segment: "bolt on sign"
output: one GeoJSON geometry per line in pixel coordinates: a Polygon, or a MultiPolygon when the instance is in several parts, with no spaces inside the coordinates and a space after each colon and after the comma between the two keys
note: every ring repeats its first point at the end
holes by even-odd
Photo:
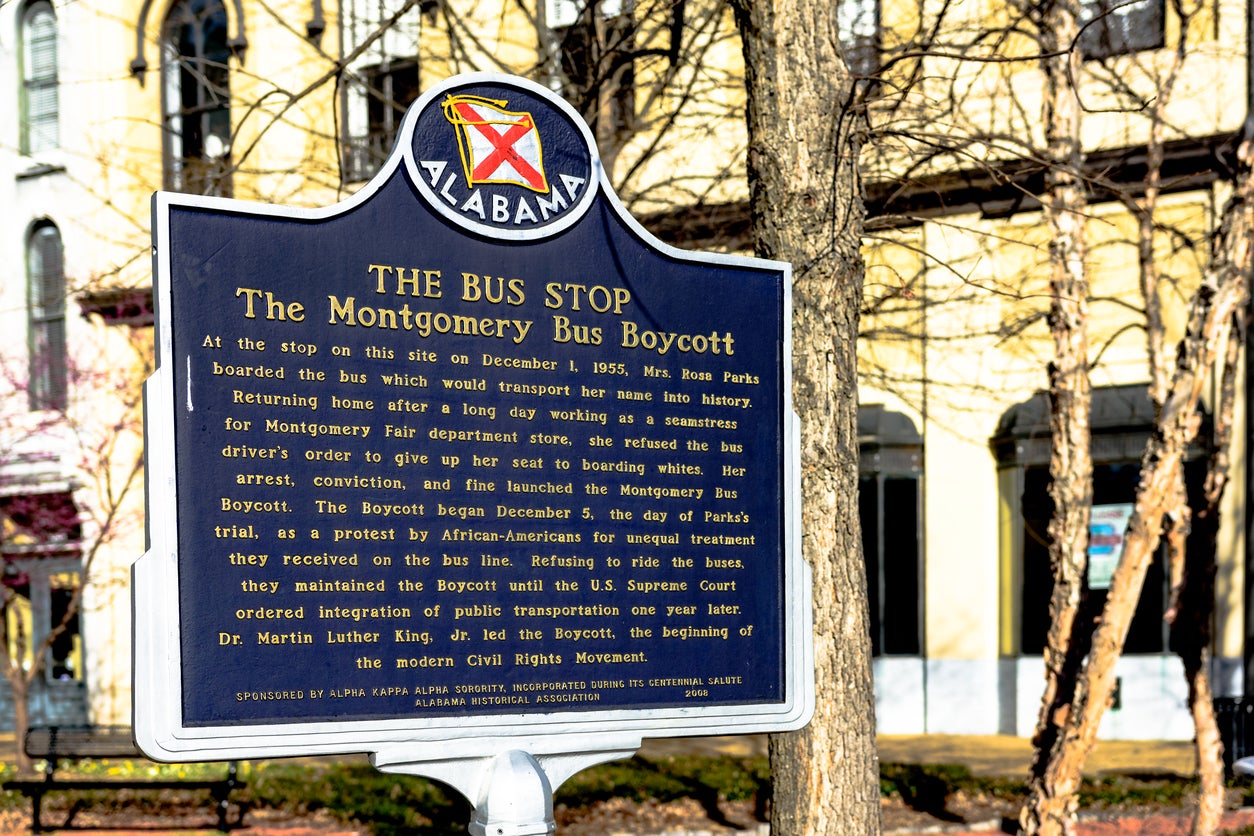
{"type": "Polygon", "coordinates": [[[153,207],[159,367],[147,385],[150,549],[135,565],[135,730],[151,756],[171,760],[367,751],[382,765],[479,758],[514,749],[542,755],[633,748],[645,737],[785,730],[805,724],[813,701],[808,575],[800,556],[797,426],[789,402],[789,267],[772,261],[679,251],[655,240],[623,210],[603,174],[590,133],[571,106],[531,82],[498,74],[452,78],[424,95],[408,112],[396,148],[378,176],[346,202],[316,210],[159,192],[153,207]]]}

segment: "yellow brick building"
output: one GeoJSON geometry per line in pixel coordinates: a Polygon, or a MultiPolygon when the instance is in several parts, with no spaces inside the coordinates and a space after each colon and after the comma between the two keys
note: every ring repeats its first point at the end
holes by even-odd
{"type": "MultiPolygon", "coordinates": [[[[24,602],[13,617],[41,635],[59,622],[74,589],[87,578],[81,613],[54,645],[35,693],[36,721],[125,722],[129,715],[129,565],[144,549],[139,386],[152,361],[148,199],[157,188],[315,207],[343,199],[371,177],[391,147],[405,106],[437,80],[464,70],[517,71],[571,95],[592,125],[619,195],[659,236],[683,246],[737,250],[748,246],[741,53],[728,8],[714,2],[517,4],[382,0],[122,0],[16,0],[0,7],[0,60],[13,70],[0,93],[0,198],[6,209],[0,313],[5,331],[0,505],[10,523],[4,542],[5,581],[24,602]]],[[[988,0],[912,4],[899,0],[844,0],[841,13],[848,60],[863,75],[857,103],[819,102],[837,120],[852,112],[866,119],[867,270],[861,363],[861,514],[868,560],[880,730],[1029,735],[1041,692],[1043,609],[1050,587],[1044,559],[1046,418],[1040,395],[1051,350],[1047,326],[1047,233],[1039,210],[1042,72],[1015,5],[988,0]]],[[[1179,337],[1190,291],[1209,258],[1208,238],[1227,192],[1224,157],[1250,109],[1245,5],[1227,0],[1200,4],[1187,19],[1160,0],[1143,0],[1111,10],[1102,0],[1084,0],[1082,91],[1090,193],[1096,507],[1112,531],[1126,512],[1150,418],[1136,281],[1135,220],[1127,202],[1141,196],[1151,113],[1180,43],[1187,47],[1164,113],[1164,174],[1154,246],[1172,340],[1179,337]]],[[[1189,737],[1183,678],[1161,622],[1166,593],[1160,567],[1151,576],[1103,734],[1119,737],[1189,737]]],[[[1221,535],[1215,677],[1221,695],[1248,691],[1244,431],[1221,535]]],[[[1096,560],[1090,607],[1101,601],[1102,569],[1096,560]]]]}

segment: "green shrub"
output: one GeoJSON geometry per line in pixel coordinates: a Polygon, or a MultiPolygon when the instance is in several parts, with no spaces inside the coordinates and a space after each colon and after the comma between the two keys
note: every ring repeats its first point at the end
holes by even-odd
{"type": "Polygon", "coordinates": [[[1081,808],[1106,808],[1151,805],[1179,806],[1186,803],[1191,795],[1196,795],[1199,789],[1196,781],[1169,775],[1112,775],[1093,779],[1085,778],[1078,795],[1081,808]]]}
{"type": "Polygon", "coordinates": [[[464,834],[470,813],[469,805],[454,791],[424,778],[383,773],[366,764],[335,764],[327,766],[311,766],[278,762],[264,762],[251,769],[246,797],[252,806],[284,809],[299,813],[324,811],[341,821],[367,827],[380,836],[403,832],[431,834],[464,834]]]}
{"type": "Polygon", "coordinates": [[[1014,799],[1023,796],[1024,786],[1022,781],[1007,778],[976,776],[965,765],[949,764],[908,764],[882,763],[880,767],[880,783],[881,795],[885,797],[898,797],[909,802],[946,797],[955,792],[984,795],[1005,799],[1014,799]]]}
{"type": "MultiPolygon", "coordinates": [[[[232,797],[249,809],[274,809],[296,814],[322,812],[342,822],[362,827],[380,836],[407,833],[429,836],[463,836],[472,810],[456,791],[428,779],[381,773],[363,761],[326,760],[242,762],[239,775],[247,785],[232,797]]],[[[761,815],[770,792],[770,768],[766,758],[683,756],[652,760],[639,757],[604,764],[579,772],[556,791],[555,804],[572,811],[614,798],[663,803],[688,798],[715,812],[719,800],[752,801],[761,815]]],[[[976,777],[966,766],[883,763],[880,768],[880,788],[882,796],[899,798],[918,809],[944,810],[948,797],[959,792],[1018,801],[1026,789],[1023,779],[976,777]]],[[[1118,775],[1085,780],[1080,795],[1081,808],[1157,805],[1182,806],[1197,790],[1195,781],[1160,775],[1118,775]]],[[[222,775],[223,764],[159,765],[144,761],[84,761],[67,768],[80,774],[130,776],[143,773],[155,777],[200,777],[222,775]]],[[[146,809],[162,803],[139,792],[81,794],[74,801],[97,806],[99,810],[146,809]]],[[[8,809],[27,803],[17,793],[4,793],[1,803],[8,809]]],[[[196,805],[204,799],[178,796],[164,803],[196,805]]],[[[1254,828],[1250,828],[1238,836],[1254,836],[1254,828]]],[[[12,775],[11,766],[0,777],[12,775]]]]}
{"type": "Polygon", "coordinates": [[[577,807],[612,798],[626,798],[637,802],[650,799],[663,802],[692,797],[715,796],[731,800],[753,800],[769,783],[769,770],[764,759],[716,758],[685,756],[653,761],[638,757],[600,765],[576,774],[556,791],[556,799],[569,807],[577,807]]]}

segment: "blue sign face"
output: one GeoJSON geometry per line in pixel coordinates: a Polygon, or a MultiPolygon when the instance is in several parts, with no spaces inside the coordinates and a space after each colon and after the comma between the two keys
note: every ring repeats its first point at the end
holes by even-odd
{"type": "Polygon", "coordinates": [[[529,86],[479,80],[444,86],[414,105],[392,164],[354,201],[329,211],[297,213],[225,201],[170,203],[161,221],[167,268],[161,363],[171,376],[181,722],[187,727],[705,708],[788,702],[785,458],[786,273],[770,262],[691,256],[653,242],[605,196],[588,135],[569,109],[529,86]]]}

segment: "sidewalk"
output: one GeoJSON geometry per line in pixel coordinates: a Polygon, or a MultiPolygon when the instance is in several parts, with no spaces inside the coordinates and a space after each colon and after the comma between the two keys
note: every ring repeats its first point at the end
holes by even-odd
{"type": "MultiPolygon", "coordinates": [[[[1027,774],[1032,759],[1032,748],[1029,739],[1006,736],[915,735],[881,735],[876,739],[881,763],[952,764],[967,765],[976,775],[999,776],[1021,776],[1027,774]]],[[[1085,773],[1092,775],[1114,772],[1127,773],[1172,773],[1186,776],[1195,774],[1195,760],[1192,742],[1188,741],[1100,741],[1086,762],[1085,773]]],[[[646,741],[640,753],[652,758],[687,754],[745,756],[764,756],[767,751],[767,738],[762,734],[730,737],[680,738],[646,741]]]]}
{"type": "MultiPolygon", "coordinates": [[[[977,775],[1016,776],[1027,774],[1033,752],[1029,739],[1006,736],[919,735],[879,735],[877,741],[880,762],[931,764],[964,764],[977,775]]],[[[1195,774],[1193,744],[1189,741],[1100,741],[1087,760],[1085,773],[1094,775],[1111,772],[1132,773],[1169,772],[1186,776],[1195,774]]],[[[640,754],[651,757],[688,755],[754,757],[767,755],[767,738],[764,734],[719,737],[698,737],[645,740],[640,754]]],[[[0,733],[0,763],[13,763],[13,737],[11,733],[0,733]]]]}
{"type": "MultiPolygon", "coordinates": [[[[914,736],[880,735],[878,739],[880,762],[915,763],[953,763],[966,765],[977,775],[1002,776],[1026,775],[1031,764],[1032,748],[1029,739],[1005,736],[920,735],[914,736]]],[[[1087,759],[1084,772],[1089,775],[1108,773],[1172,773],[1189,777],[1197,772],[1192,741],[1146,741],[1100,740],[1087,759]]]]}

